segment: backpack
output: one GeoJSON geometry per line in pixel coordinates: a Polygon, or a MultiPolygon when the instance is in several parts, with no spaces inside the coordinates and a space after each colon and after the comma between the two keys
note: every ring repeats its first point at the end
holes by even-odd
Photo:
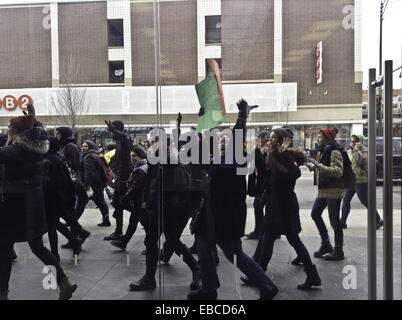
{"type": "Polygon", "coordinates": [[[104,154],[94,153],[90,153],[84,157],[84,160],[91,154],[97,157],[98,160],[100,164],[105,177],[106,181],[111,181],[115,179],[116,177],[114,173],[111,169],[103,155],[104,154]]]}
{"type": "Polygon", "coordinates": [[[353,173],[351,162],[348,155],[346,151],[341,151],[342,156],[343,160],[343,173],[341,178],[343,186],[346,189],[351,189],[356,183],[356,178],[354,172],[353,173]]]}

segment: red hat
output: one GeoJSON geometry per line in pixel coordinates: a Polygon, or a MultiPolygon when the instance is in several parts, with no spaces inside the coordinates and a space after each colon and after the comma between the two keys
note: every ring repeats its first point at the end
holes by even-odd
{"type": "Polygon", "coordinates": [[[10,122],[11,126],[19,132],[26,131],[24,130],[32,129],[34,125],[35,119],[34,115],[30,114],[26,115],[25,115],[17,117],[10,119],[10,122]]]}
{"type": "Polygon", "coordinates": [[[328,129],[324,128],[323,128],[319,131],[323,133],[327,140],[331,141],[335,139],[336,136],[339,131],[337,128],[328,129]]]}

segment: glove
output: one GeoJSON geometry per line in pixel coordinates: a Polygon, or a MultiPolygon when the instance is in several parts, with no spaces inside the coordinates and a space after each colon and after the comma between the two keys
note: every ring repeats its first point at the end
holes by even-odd
{"type": "Polygon", "coordinates": [[[315,167],[316,166],[311,163],[307,162],[305,164],[309,170],[310,172],[314,170],[315,167]]]}
{"type": "Polygon", "coordinates": [[[237,106],[239,111],[239,117],[246,118],[247,118],[251,110],[258,107],[257,105],[249,106],[247,102],[243,99],[241,99],[241,100],[237,102],[237,106]]]}
{"type": "Polygon", "coordinates": [[[310,163],[316,167],[318,167],[319,166],[319,162],[312,158],[309,158],[308,161],[310,163]]]}

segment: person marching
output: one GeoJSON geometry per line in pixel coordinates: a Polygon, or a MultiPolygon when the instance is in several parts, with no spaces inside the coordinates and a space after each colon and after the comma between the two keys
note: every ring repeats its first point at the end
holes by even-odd
{"type": "MultiPolygon", "coordinates": [[[[271,259],[275,240],[281,234],[285,235],[289,243],[295,250],[299,258],[305,267],[307,278],[304,283],[297,286],[298,289],[309,289],[314,286],[321,286],[321,281],[316,268],[312,262],[309,254],[299,235],[302,229],[300,221],[298,200],[294,191],[297,179],[301,176],[299,166],[305,163],[307,159],[306,153],[302,150],[298,148],[291,148],[293,133],[289,128],[277,128],[272,131],[268,145],[268,171],[266,177],[265,189],[268,195],[267,207],[268,207],[267,213],[264,218],[263,229],[264,233],[260,239],[256,250],[253,257],[261,266],[265,272],[271,259]]],[[[252,284],[250,280],[244,276],[240,279],[247,284],[252,284]]]]}
{"type": "Polygon", "coordinates": [[[44,246],[42,237],[46,231],[46,223],[43,190],[43,170],[44,163],[43,159],[49,148],[49,143],[46,132],[41,127],[34,127],[35,117],[31,114],[10,119],[8,139],[5,147],[0,147],[0,164],[5,164],[5,176],[2,207],[2,222],[0,226],[0,300],[8,299],[9,282],[12,269],[12,249],[14,243],[27,241],[33,253],[47,266],[54,266],[57,273],[56,277],[59,288],[59,300],[65,300],[70,299],[77,286],[71,284],[62,267],[53,254],[44,246]]]}

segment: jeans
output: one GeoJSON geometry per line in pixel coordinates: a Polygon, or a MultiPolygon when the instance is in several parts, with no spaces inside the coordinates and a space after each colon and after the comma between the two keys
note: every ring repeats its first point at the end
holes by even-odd
{"type": "MultiPolygon", "coordinates": [[[[58,284],[66,276],[60,264],[56,259],[54,255],[43,245],[43,241],[41,236],[28,242],[32,252],[36,256],[46,265],[50,265],[55,267],[57,274],[56,276],[58,284]]],[[[13,250],[13,243],[9,242],[5,243],[0,243],[0,292],[8,291],[8,286],[11,274],[12,266],[12,261],[11,254],[13,250]]]]}
{"type": "Polygon", "coordinates": [[[343,247],[343,230],[340,223],[340,209],[341,199],[336,199],[316,198],[312,209],[311,216],[317,227],[321,237],[322,242],[328,242],[329,238],[328,231],[324,222],[322,218],[322,214],[325,208],[328,206],[328,211],[329,215],[330,223],[334,230],[335,238],[335,245],[339,247],[343,247]]]}
{"type": "MultiPolygon", "coordinates": [[[[346,190],[345,196],[344,196],[342,204],[342,212],[341,223],[346,224],[348,216],[350,212],[351,207],[350,205],[351,201],[355,194],[356,192],[361,204],[363,204],[367,209],[368,205],[368,183],[358,183],[360,184],[355,184],[353,189],[350,189],[346,190]]],[[[378,223],[381,219],[379,215],[378,211],[376,211],[376,220],[378,223]]]]}
{"type": "MultiPolygon", "coordinates": [[[[105,201],[104,196],[103,189],[97,189],[93,190],[93,198],[92,198],[94,202],[100,210],[102,214],[102,217],[105,218],[109,217],[109,208],[105,201]]],[[[82,215],[89,200],[88,196],[84,190],[80,190],[82,191],[78,194],[78,196],[75,208],[75,214],[77,221],[79,220],[82,215]]]]}
{"type": "MultiPolygon", "coordinates": [[[[277,233],[268,233],[264,232],[260,238],[257,247],[253,256],[253,258],[261,267],[265,272],[271,259],[273,251],[274,243],[277,237],[277,233]]],[[[290,245],[292,246],[305,267],[308,268],[313,265],[308,251],[301,240],[298,234],[286,234],[286,237],[290,245]]]]}
{"type": "MultiPolygon", "coordinates": [[[[217,243],[224,253],[227,259],[232,263],[234,262],[234,255],[237,255],[237,265],[240,270],[256,285],[260,292],[261,296],[270,294],[275,287],[274,283],[271,280],[264,272],[262,268],[251,258],[243,252],[241,239],[235,240],[219,240],[217,243]]],[[[215,245],[208,241],[204,235],[199,234],[197,239],[198,253],[201,271],[200,273],[202,281],[202,290],[206,292],[214,291],[220,287],[219,279],[217,273],[215,259],[213,255],[213,246],[215,245]]]]}

